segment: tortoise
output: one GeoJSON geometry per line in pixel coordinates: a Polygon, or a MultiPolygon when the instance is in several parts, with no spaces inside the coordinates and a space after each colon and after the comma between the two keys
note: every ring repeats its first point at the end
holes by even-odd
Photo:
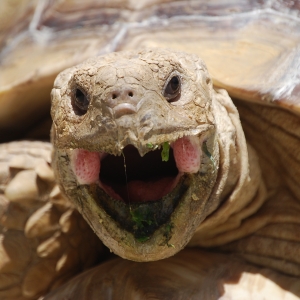
{"type": "Polygon", "coordinates": [[[15,142],[1,145],[1,190],[0,299],[6,299],[115,299],[147,298],[168,299],[299,299],[299,205],[300,193],[297,178],[299,171],[299,58],[299,2],[240,2],[204,4],[200,2],[146,2],[137,7],[130,3],[114,2],[110,4],[90,1],[85,8],[85,15],[79,14],[80,5],[41,1],[37,3],[24,1],[14,20],[8,20],[1,28],[12,30],[1,39],[3,47],[2,54],[1,123],[2,139],[46,137],[34,128],[40,120],[49,131],[45,117],[48,107],[47,98],[56,75],[67,67],[56,79],[52,91],[52,145],[44,142],[15,142]],[[71,280],[70,278],[106,259],[107,261],[71,280]],[[111,251],[122,257],[112,259],[97,235],[111,251]],[[35,66],[30,59],[22,63],[22,58],[31,56],[37,61],[35,66]],[[13,105],[21,94],[23,99],[13,105]],[[224,88],[234,100],[234,105],[224,88]]]}

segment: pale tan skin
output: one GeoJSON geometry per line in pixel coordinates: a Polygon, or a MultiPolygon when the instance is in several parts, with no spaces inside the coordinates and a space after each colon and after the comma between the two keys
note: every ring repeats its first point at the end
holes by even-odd
{"type": "MultiPolygon", "coordinates": [[[[298,220],[297,185],[294,189],[293,182],[287,175],[284,181],[280,181],[281,174],[274,173],[273,162],[269,163],[261,155],[261,163],[263,174],[270,175],[272,169],[272,177],[264,175],[268,199],[260,177],[260,170],[254,150],[248,150],[236,110],[226,92],[221,90],[214,92],[210,86],[211,99],[207,97],[206,101],[213,103],[212,110],[214,114],[210,122],[215,127],[220,153],[225,153],[219,163],[218,178],[214,186],[219,188],[219,194],[214,188],[211,198],[212,205],[209,210],[204,208],[199,217],[201,223],[190,242],[192,246],[199,245],[203,247],[210,247],[221,246],[222,251],[240,252],[247,260],[296,276],[293,278],[277,274],[272,271],[265,273],[246,264],[218,254],[207,254],[203,252],[185,252],[181,255],[155,263],[155,273],[151,278],[163,274],[166,264],[176,263],[177,257],[181,263],[189,262],[187,256],[199,255],[200,261],[196,271],[199,276],[196,280],[197,289],[193,295],[197,300],[199,296],[214,299],[235,299],[236,294],[241,293],[243,299],[256,299],[257,295],[268,297],[272,294],[272,299],[296,299],[299,294],[297,287],[299,272],[299,267],[297,261],[297,224],[298,220]],[[218,285],[224,286],[220,290],[211,292],[208,287],[207,281],[213,288],[218,285]],[[235,284],[228,283],[233,277],[235,284]],[[258,272],[265,275],[252,275],[258,272]],[[226,275],[228,270],[233,273],[226,275]],[[248,180],[249,173],[252,178],[248,180]],[[226,122],[226,127],[221,125],[226,122]],[[293,191],[294,197],[289,191],[293,191]],[[257,283],[252,284],[253,280],[257,283]]],[[[253,116],[249,112],[246,116],[249,125],[250,120],[266,109],[269,113],[266,119],[273,120],[273,116],[280,120],[283,116],[286,121],[284,126],[274,128],[276,134],[271,128],[269,140],[275,139],[275,150],[268,148],[278,166],[287,172],[297,172],[297,165],[293,169],[281,165],[282,160],[278,159],[276,148],[280,141],[285,141],[289,146],[286,152],[282,153],[284,159],[290,159],[299,142],[296,138],[291,140],[286,132],[291,124],[297,125],[299,118],[286,112],[268,107],[249,107],[240,103],[240,111],[254,111],[253,116]]],[[[3,290],[4,294],[20,299],[21,295],[34,297],[46,292],[53,283],[55,277],[51,277],[45,285],[43,291],[32,288],[26,291],[23,282],[21,290],[14,278],[9,275],[4,264],[0,273],[8,282],[3,290]]],[[[6,220],[8,213],[5,208],[12,205],[13,201],[19,201],[21,206],[30,204],[29,197],[13,198],[12,183],[4,187],[5,198],[1,198],[4,215],[1,220],[6,220]],[[7,199],[12,201],[10,205],[7,199]]],[[[76,294],[80,300],[79,292],[88,293],[92,290],[85,290],[85,282],[82,287],[76,283],[70,282],[65,291],[59,289],[50,296],[54,299],[67,293],[74,299],[76,294]]],[[[161,286],[162,295],[157,290],[157,284],[154,279],[153,283],[147,282],[150,290],[149,295],[154,294],[157,299],[164,299],[167,283],[161,286]]],[[[14,159],[13,166],[18,169],[33,169],[43,179],[49,178],[35,166],[25,166],[20,163],[20,159],[14,159]]],[[[185,269],[187,279],[196,276],[192,268],[195,264],[194,258],[190,266],[185,269]]],[[[26,224],[18,225],[19,230],[25,229],[26,235],[30,228],[36,228],[35,221],[30,225],[28,220],[26,224]]],[[[145,246],[154,249],[152,260],[161,258],[161,253],[155,254],[155,243],[151,241],[145,246]]],[[[93,60],[76,68],[83,76],[93,60]]],[[[181,249],[171,247],[167,247],[163,256],[169,256],[181,249]]],[[[180,288],[183,278],[166,273],[167,278],[171,276],[180,288]]],[[[99,272],[106,272],[105,268],[112,269],[112,263],[99,266],[99,272]]],[[[151,55],[162,56],[169,52],[165,50],[156,50],[151,55]]],[[[119,288],[123,288],[123,281],[121,287],[116,281],[114,287],[116,295],[114,299],[120,299],[117,293],[119,288]]],[[[124,271],[131,269],[134,263],[126,262],[122,267],[124,271]]],[[[140,260],[134,249],[123,255],[135,255],[134,260],[140,260]]],[[[266,120],[260,121],[256,120],[255,126],[264,128],[266,120]]],[[[179,53],[172,56],[175,61],[181,56],[184,61],[187,56],[179,53]]],[[[93,290],[94,296],[106,290],[106,286],[101,290],[93,290]]],[[[4,153],[17,152],[20,150],[3,149],[4,153]]],[[[84,215],[93,226],[92,215],[84,215]]],[[[252,126],[245,127],[251,138],[252,126]]],[[[49,161],[49,147],[46,156],[43,160],[49,161]]],[[[25,266],[12,265],[22,271],[25,266]]],[[[9,172],[4,177],[4,182],[8,182],[9,172]]],[[[86,273],[87,280],[93,278],[90,273],[86,273]]],[[[136,290],[128,284],[128,292],[136,290]]],[[[58,225],[54,230],[65,232],[58,225]]],[[[100,226],[95,230],[101,237],[100,226]]],[[[176,227],[180,228],[181,223],[178,218],[176,227]]],[[[110,246],[110,238],[103,241],[110,246]]],[[[115,252],[123,252],[121,244],[121,250],[114,248],[115,252]]],[[[115,265],[121,264],[119,260],[114,260],[115,265]]],[[[9,223],[4,223],[4,228],[9,228],[9,223]]],[[[262,148],[264,144],[262,140],[258,145],[262,148]]],[[[132,275],[125,276],[134,279],[134,270],[132,275]]],[[[73,70],[64,72],[71,75],[73,70]]],[[[196,101],[192,94],[191,102],[196,101]]],[[[17,280],[23,280],[23,274],[17,280]]],[[[38,252],[38,259],[43,251],[38,252]]],[[[85,131],[78,130],[79,135],[85,131]]],[[[34,199],[36,194],[30,192],[34,199]]],[[[73,136],[75,145],[77,138],[73,136]]],[[[66,129],[71,125],[67,122],[66,129]]],[[[61,86],[67,89],[67,84],[61,86]]],[[[60,86],[56,82],[56,89],[60,86]]],[[[186,201],[195,201],[190,198],[186,201]]],[[[297,135],[297,130],[292,132],[297,135]]],[[[58,254],[55,259],[60,259],[58,254]]],[[[159,86],[157,91],[161,92],[159,86]]],[[[85,144],[81,146],[90,147],[85,144]]]]}
{"type": "MultiPolygon", "coordinates": [[[[196,240],[201,240],[205,246],[204,234],[214,236],[214,230],[221,225],[223,229],[219,230],[225,237],[225,244],[237,238],[224,225],[234,213],[234,218],[242,220],[259,208],[265,200],[265,191],[253,149],[248,151],[236,110],[226,92],[213,90],[210,77],[202,60],[196,56],[161,49],[154,49],[140,52],[113,53],[102,58],[92,59],[83,64],[65,71],[56,79],[52,93],[52,116],[54,124],[52,130],[52,140],[55,148],[54,155],[54,170],[62,189],[83,215],[100,238],[113,252],[124,258],[139,261],[150,261],[166,258],[180,251],[190,240],[193,235],[192,244],[197,245],[196,240]],[[92,199],[84,196],[72,196],[80,185],[76,179],[66,156],[70,159],[73,149],[82,148],[90,151],[107,152],[118,156],[127,144],[135,145],[141,156],[150,151],[146,144],[160,145],[166,142],[172,142],[183,136],[196,136],[200,143],[207,138],[208,150],[214,159],[209,160],[206,153],[201,153],[202,166],[200,170],[205,176],[197,178],[195,173],[190,175],[193,181],[169,221],[174,227],[168,242],[164,242],[166,229],[162,225],[147,242],[140,243],[129,233],[121,228],[102,208],[97,206],[92,199]],[[71,103],[74,86],[84,89],[91,100],[87,113],[81,116],[77,114],[71,103]],[[178,101],[168,103],[163,96],[163,90],[174,73],[181,77],[181,92],[178,101]],[[137,111],[128,113],[121,107],[111,108],[113,94],[121,94],[117,101],[120,106],[133,101],[137,103],[137,111]],[[214,217],[214,221],[198,225],[225,200],[231,204],[222,207],[214,217]],[[150,116],[149,121],[143,123],[144,115],[150,116]],[[136,99],[126,95],[130,90],[136,99]]],[[[215,242],[209,241],[211,246],[219,245],[219,235],[215,242]]],[[[239,238],[245,236],[242,228],[238,234],[239,238]]]]}
{"type": "Polygon", "coordinates": [[[64,198],[55,182],[54,174],[49,165],[51,161],[51,144],[39,142],[16,142],[18,143],[5,144],[1,146],[0,155],[1,177],[0,215],[0,299],[37,299],[40,295],[44,295],[51,287],[59,286],[80,271],[90,267],[103,259],[103,245],[95,235],[70,202],[64,198]]]}
{"type": "MultiPolygon", "coordinates": [[[[180,220],[174,213],[174,224],[199,224],[192,238],[189,242],[190,246],[216,247],[227,244],[225,250],[236,251],[236,244],[228,244],[237,240],[239,252],[250,261],[275,268],[288,274],[299,276],[300,272],[297,258],[290,251],[296,247],[293,242],[298,240],[295,233],[299,221],[297,216],[299,189],[294,180],[299,168],[297,157],[292,169],[285,163],[297,155],[298,139],[290,136],[289,132],[297,134],[298,117],[277,109],[254,107],[249,109],[240,104],[243,110],[249,110],[245,115],[246,125],[253,146],[257,147],[264,178],[267,186],[267,192],[260,174],[260,168],[253,150],[247,146],[236,109],[225,91],[211,89],[210,82],[203,63],[193,56],[156,49],[152,52],[145,51],[140,54],[141,61],[135,60],[137,54],[125,54],[129,58],[131,69],[136,62],[136,71],[132,74],[142,74],[149,80],[153,76],[157,81],[156,85],[150,81],[151,90],[156,87],[157,99],[152,95],[153,102],[165,103],[162,97],[162,90],[166,83],[161,78],[167,81],[171,73],[178,69],[183,75],[188,74],[192,79],[196,72],[201,80],[193,85],[193,80],[183,81],[182,92],[180,100],[162,109],[172,108],[172,113],[182,114],[181,127],[190,126],[184,121],[185,114],[191,116],[196,125],[201,119],[201,126],[213,126],[210,132],[204,134],[215,138],[218,142],[218,147],[213,143],[209,149],[216,161],[218,161],[217,147],[220,154],[218,176],[208,199],[203,205],[193,220],[188,214],[180,220]],[[248,124],[253,123],[259,130],[268,131],[271,137],[260,139],[258,133],[254,137],[248,124]],[[142,65],[150,61],[150,66],[155,70],[155,62],[162,66],[157,74],[142,65]],[[262,111],[264,115],[261,122],[257,116],[252,122],[251,110],[258,114],[262,111]],[[289,235],[288,240],[280,241],[278,248],[273,238],[281,238],[289,235]],[[280,123],[280,130],[275,126],[271,129],[269,123],[274,124],[277,119],[280,123]],[[248,239],[241,239],[256,232],[260,233],[248,239]],[[200,100],[197,93],[188,93],[201,89],[200,100]],[[283,152],[279,147],[283,143],[287,146],[283,152]],[[168,67],[168,60],[172,60],[172,68],[168,67]],[[198,101],[208,104],[198,106],[198,101]],[[287,207],[282,198],[290,203],[287,207]],[[283,256],[289,259],[282,262],[283,256]],[[271,155],[264,155],[264,150],[271,155]],[[272,141],[274,148],[270,147],[272,141]],[[202,221],[208,215],[206,221],[202,221]]],[[[85,216],[106,245],[119,255],[123,257],[140,261],[161,259],[178,252],[189,239],[191,232],[179,226],[170,242],[176,247],[155,248],[157,244],[154,240],[164,233],[155,232],[158,236],[142,244],[131,243],[123,245],[117,238],[123,236],[124,232],[118,232],[117,236],[111,239],[110,235],[103,234],[103,228],[92,213],[85,216]]],[[[105,106],[106,97],[101,94],[90,105],[87,118],[82,120],[72,114],[68,93],[61,101],[63,110],[67,112],[68,123],[64,115],[60,115],[60,110],[54,110],[54,130],[64,128],[63,133],[54,139],[58,148],[64,148],[64,143],[71,141],[74,148],[79,138],[83,148],[101,150],[101,139],[106,140],[106,135],[100,135],[99,140],[89,139],[85,134],[85,122],[89,122],[89,118],[96,118],[100,111],[94,106],[97,101],[105,106]],[[78,122],[76,130],[72,129],[72,122],[78,122]]],[[[121,54],[114,54],[98,61],[92,60],[76,68],[65,71],[57,80],[57,87],[53,91],[53,108],[64,93],[66,80],[78,80],[76,74],[82,74],[82,70],[89,70],[89,81],[98,76],[98,67],[103,72],[108,64],[107,74],[112,74],[111,67],[117,68],[118,64],[126,67],[121,54]]],[[[166,136],[151,135],[150,141],[159,144],[165,141],[172,141],[177,139],[178,130],[166,136]]],[[[119,129],[120,149],[113,144],[104,142],[104,147],[113,153],[118,153],[126,144],[119,129]]],[[[150,150],[145,147],[146,142],[141,134],[138,141],[130,140],[142,154],[150,150]]],[[[135,118],[135,113],[116,120],[116,125],[125,123],[129,128],[135,118]]],[[[185,197],[187,208],[193,201],[193,196],[185,197]]],[[[120,76],[126,76],[126,71],[121,67],[120,76]]],[[[115,228],[113,222],[103,222],[111,226],[115,228]]],[[[214,177],[212,172],[208,181],[212,181],[214,177]]],[[[203,133],[199,133],[199,139],[203,138],[203,133]]],[[[106,220],[105,213],[100,219],[106,220]]],[[[80,75],[80,79],[84,81],[84,75],[80,75]]],[[[135,81],[135,89],[140,88],[135,81]]],[[[101,131],[101,122],[98,129],[92,129],[101,131]]],[[[143,113],[143,108],[137,115],[143,113]]],[[[188,211],[184,205],[183,211],[188,211]]]]}
{"type": "MultiPolygon", "coordinates": [[[[299,119],[300,103],[299,98],[300,26],[298,1],[180,1],[158,0],[65,1],[3,0],[0,5],[0,44],[1,48],[0,71],[0,139],[11,140],[22,137],[37,139],[48,139],[51,122],[49,116],[49,95],[55,78],[60,71],[77,64],[90,57],[118,50],[157,47],[165,47],[195,54],[205,60],[215,85],[226,89],[231,97],[237,97],[252,103],[236,102],[247,140],[256,150],[267,191],[267,201],[259,208],[251,203],[248,217],[241,223],[244,216],[240,212],[226,221],[227,227],[220,226],[212,230],[215,221],[226,220],[226,206],[202,224],[197,238],[193,238],[190,244],[201,245],[205,247],[223,245],[219,250],[233,252],[234,257],[241,255],[251,262],[294,275],[296,279],[286,276],[272,275],[273,271],[249,268],[255,273],[248,273],[248,266],[239,265],[235,279],[226,285],[226,278],[216,282],[216,276],[209,276],[204,270],[215,270],[221,277],[227,269],[215,255],[196,252],[192,255],[184,250],[177,256],[146,265],[152,270],[152,281],[144,281],[138,270],[145,271],[144,264],[129,262],[119,259],[99,267],[94,274],[117,270],[111,264],[120,265],[129,281],[125,288],[128,293],[137,297],[167,298],[166,293],[173,294],[166,286],[171,280],[171,286],[176,281],[175,298],[193,290],[190,279],[195,278],[196,299],[224,296],[242,299],[263,297],[273,299],[284,299],[299,295],[299,230],[299,152],[300,128],[299,119]],[[197,295],[197,287],[211,287],[215,292],[217,283],[221,288],[231,287],[231,293],[208,294],[197,295]],[[81,20],[92,21],[93,26],[82,26],[81,20]],[[267,106],[253,105],[253,101],[271,105],[267,106]],[[187,264],[186,273],[177,265],[187,264]],[[201,281],[199,270],[203,270],[205,279],[201,281]],[[179,279],[175,280],[175,271],[180,273],[179,279]],[[167,264],[170,272],[163,272],[167,264]],[[166,275],[167,281],[159,280],[166,275]],[[237,293],[244,288],[245,294],[237,293]],[[185,290],[182,283],[190,289],[185,290]]],[[[0,275],[0,299],[10,294],[10,299],[22,299],[23,295],[31,295],[33,299],[48,291],[54,279],[54,287],[76,273],[70,262],[77,262],[76,255],[62,247],[54,248],[59,244],[55,238],[65,226],[49,224],[48,202],[44,202],[48,194],[42,192],[42,202],[37,200],[36,177],[43,188],[47,186],[40,176],[47,182],[52,176],[45,175],[45,164],[49,162],[49,146],[39,146],[36,152],[27,144],[16,144],[11,147],[4,146],[0,161],[1,192],[9,194],[1,197],[0,214],[6,211],[0,226],[17,228],[21,236],[24,228],[26,236],[30,230],[40,233],[46,228],[55,230],[54,239],[46,237],[29,239],[31,248],[19,246],[22,239],[17,238],[16,243],[9,243],[16,235],[1,235],[1,249],[4,260],[0,259],[1,268],[0,275]],[[29,156],[37,157],[43,147],[47,147],[46,162],[37,168],[29,162],[29,156]],[[53,250],[56,256],[50,264],[38,264],[41,255],[53,255],[53,250]],[[27,209],[28,203],[46,204],[45,211],[34,212],[34,208],[27,209]],[[16,178],[11,185],[18,188],[14,194],[5,189],[11,178],[16,178]],[[3,244],[13,245],[18,251],[10,250],[11,257],[3,249],[3,244]],[[59,270],[63,265],[67,273],[61,277],[53,269],[54,265],[59,270]],[[32,256],[24,270],[24,259],[31,250],[32,256]],[[26,271],[41,270],[28,280],[26,271]],[[8,201],[8,196],[22,202],[17,205],[8,201]],[[48,225],[40,227],[35,223],[40,219],[48,225]],[[15,177],[18,173],[29,168],[31,172],[15,177]],[[26,195],[26,202],[20,196],[19,187],[26,195]],[[33,249],[40,245],[37,252],[33,249]],[[24,204],[26,209],[20,209],[24,204]]],[[[68,210],[60,222],[67,223],[76,215],[56,187],[50,197],[54,219],[58,219],[56,207],[63,207],[68,210]]],[[[87,292],[86,288],[70,281],[74,293],[71,298],[87,292]]],[[[78,238],[63,233],[62,245],[78,243],[78,238]]],[[[115,286],[116,300],[123,296],[124,280],[115,286]]],[[[231,273],[234,263],[226,254],[225,259],[231,273]]],[[[111,282],[111,277],[102,278],[101,283],[111,282]]],[[[86,274],[87,281],[92,275],[86,274]]]]}
{"type": "Polygon", "coordinates": [[[51,125],[49,114],[50,105],[49,96],[55,78],[60,71],[78,64],[89,58],[115,51],[156,47],[170,48],[180,51],[196,54],[205,61],[216,86],[226,89],[231,96],[258,102],[271,103],[296,111],[300,111],[298,83],[299,51],[300,34],[299,5],[295,2],[277,0],[252,2],[236,0],[227,1],[219,0],[208,3],[204,0],[197,1],[145,0],[137,2],[132,0],[88,0],[83,3],[76,0],[43,2],[38,5],[36,0],[2,0],[1,4],[0,17],[0,45],[3,51],[0,62],[1,69],[0,78],[0,130],[7,139],[26,137],[35,139],[48,138],[51,125]],[[86,26],[85,20],[90,20],[93,26],[86,26]]]}
{"type": "MultiPolygon", "coordinates": [[[[89,272],[82,274],[83,278],[76,282],[70,281],[67,287],[62,290],[56,289],[49,295],[49,299],[60,299],[59,296],[67,295],[73,299],[99,299],[99,294],[104,295],[104,300],[112,285],[114,291],[111,299],[128,299],[129,294],[133,299],[139,297],[155,299],[169,299],[170,295],[174,298],[190,294],[191,299],[219,299],[223,296],[227,299],[237,299],[236,296],[246,299],[256,300],[258,295],[270,299],[299,299],[294,295],[299,295],[299,288],[298,279],[285,276],[267,269],[260,269],[235,260],[227,255],[208,253],[195,249],[196,250],[182,250],[180,254],[168,259],[158,261],[152,264],[136,263],[121,259],[117,259],[101,265],[89,272]],[[150,274],[145,278],[145,268],[149,268],[150,274]],[[96,289],[85,289],[91,287],[94,282],[96,289]],[[116,280],[111,280],[117,273],[116,280]]],[[[53,273],[43,271],[42,276],[38,275],[39,286],[34,279],[28,291],[23,283],[32,262],[41,260],[41,254],[51,255],[56,247],[40,247],[36,242],[31,246],[41,248],[29,263],[29,267],[24,268],[23,260],[20,260],[20,249],[23,258],[30,248],[20,248],[20,243],[8,252],[15,254],[3,260],[3,243],[1,243],[1,299],[37,299],[40,294],[44,294],[54,283],[49,284],[53,279],[53,273]],[[9,275],[9,268],[21,272],[21,277],[9,275]],[[41,282],[48,282],[45,287],[41,282]],[[42,285],[43,289],[38,289],[42,285]]],[[[1,176],[2,189],[6,190],[6,185],[9,180],[9,176],[14,176],[16,171],[33,170],[42,180],[53,179],[53,173],[46,168],[37,167],[45,164],[49,161],[51,148],[49,144],[24,142],[1,146],[1,152],[2,171],[4,165],[9,166],[11,175],[1,176]],[[6,156],[6,163],[2,158],[6,156]],[[36,167],[32,162],[36,161],[36,167]],[[31,160],[31,164],[27,163],[31,160]]],[[[2,195],[1,200],[1,208],[5,211],[10,205],[10,212],[1,217],[1,224],[7,228],[12,227],[22,230],[25,225],[17,225],[16,220],[23,219],[19,207],[23,207],[30,199],[27,195],[27,202],[19,196],[19,201],[10,201],[2,195]],[[14,212],[18,214],[19,218],[11,218],[14,212]]],[[[50,195],[50,202],[54,207],[67,208],[70,212],[70,205],[61,196],[56,187],[50,195]]],[[[61,231],[68,223],[67,221],[64,226],[58,225],[53,233],[54,238],[60,232],[64,238],[68,238],[67,230],[61,231]]],[[[32,191],[24,186],[24,182],[18,180],[20,185],[24,187],[23,193],[32,195],[32,191]]],[[[59,285],[69,278],[67,277],[55,280],[54,287],[59,285]]],[[[2,235],[2,241],[13,240],[13,235],[2,235]]],[[[59,258],[59,254],[64,250],[58,248],[56,260],[67,261],[59,258]]],[[[37,225],[32,226],[38,234],[41,230],[37,225]]],[[[70,276],[75,275],[75,269],[71,270],[70,276]]],[[[40,202],[36,199],[31,199],[35,204],[40,202]]],[[[36,237],[31,239],[27,242],[37,241],[36,237]]],[[[74,257],[67,260],[74,263],[74,257]]],[[[91,253],[86,253],[86,257],[90,258],[91,253]]],[[[93,249],[85,246],[85,250],[93,249]]],[[[49,202],[44,205],[48,206],[49,202]]]]}

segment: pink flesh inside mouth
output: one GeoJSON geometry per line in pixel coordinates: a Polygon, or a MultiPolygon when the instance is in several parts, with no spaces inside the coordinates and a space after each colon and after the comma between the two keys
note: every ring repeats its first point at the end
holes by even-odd
{"type": "Polygon", "coordinates": [[[106,153],[92,152],[82,149],[73,150],[71,156],[71,167],[80,185],[84,185],[96,183],[109,195],[113,198],[128,203],[132,202],[137,203],[142,202],[157,201],[172,191],[176,186],[184,173],[197,173],[200,168],[202,151],[199,137],[189,136],[178,139],[170,145],[169,158],[167,162],[162,161],[161,153],[161,149],[151,151],[141,157],[135,147],[131,145],[126,146],[123,150],[123,155],[119,156],[110,155],[106,153]]]}

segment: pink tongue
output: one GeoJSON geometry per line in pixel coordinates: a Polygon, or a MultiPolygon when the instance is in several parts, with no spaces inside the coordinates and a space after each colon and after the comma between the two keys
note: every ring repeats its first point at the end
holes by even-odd
{"type": "Polygon", "coordinates": [[[72,151],[71,158],[71,167],[76,176],[79,183],[80,184],[90,184],[98,181],[99,177],[100,167],[100,157],[99,153],[95,152],[90,152],[86,150],[82,149],[77,149],[72,151]]]}
{"type": "Polygon", "coordinates": [[[174,156],[176,163],[177,169],[178,167],[179,172],[194,173],[198,172],[200,168],[201,158],[202,151],[200,145],[199,138],[194,136],[190,136],[188,137],[183,137],[175,141],[172,145],[174,156]]]}
{"type": "Polygon", "coordinates": [[[155,181],[151,181],[147,182],[137,180],[131,181],[126,185],[123,184],[119,185],[115,184],[113,188],[101,182],[100,181],[100,186],[110,195],[115,199],[121,200],[126,198],[130,202],[139,202],[156,201],[160,199],[174,189],[178,182],[181,176],[177,176],[175,179],[171,177],[167,177],[155,181]],[[116,189],[120,194],[120,195],[115,192],[116,189]]]}
{"type": "Polygon", "coordinates": [[[152,182],[134,181],[128,183],[128,186],[129,200],[133,202],[142,202],[159,200],[174,188],[176,184],[174,184],[174,178],[168,177],[170,178],[163,178],[156,182],[152,182]]]}

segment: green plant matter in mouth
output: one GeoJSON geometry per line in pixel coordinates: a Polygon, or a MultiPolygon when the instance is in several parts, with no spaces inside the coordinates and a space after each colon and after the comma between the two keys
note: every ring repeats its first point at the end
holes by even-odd
{"type": "Polygon", "coordinates": [[[142,237],[137,238],[137,241],[141,243],[145,242],[151,238],[147,236],[144,236],[142,237]]]}
{"type": "Polygon", "coordinates": [[[153,221],[149,218],[148,218],[146,214],[144,214],[140,211],[136,209],[137,210],[131,210],[130,213],[133,221],[139,229],[144,227],[144,224],[151,225],[153,221]]]}
{"type": "Polygon", "coordinates": [[[162,150],[161,154],[162,160],[163,161],[167,162],[169,159],[170,144],[168,142],[164,142],[162,146],[162,150]]]}
{"type": "Polygon", "coordinates": [[[130,209],[130,212],[131,218],[134,224],[134,229],[140,234],[135,238],[140,242],[144,242],[150,239],[150,237],[147,233],[147,227],[152,225],[156,223],[153,215],[146,209],[147,210],[136,208],[138,209],[130,209]]]}

